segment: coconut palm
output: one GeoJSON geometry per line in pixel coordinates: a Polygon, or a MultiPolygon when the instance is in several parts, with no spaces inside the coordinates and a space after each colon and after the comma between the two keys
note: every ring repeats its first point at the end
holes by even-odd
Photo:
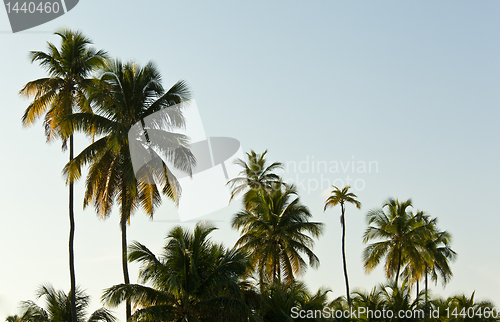
{"type": "Polygon", "coordinates": [[[378,321],[378,319],[371,315],[365,312],[371,311],[372,312],[381,311],[384,309],[385,301],[381,296],[382,292],[379,287],[374,287],[369,293],[362,290],[357,290],[353,292],[353,297],[352,299],[354,308],[362,308],[364,309],[359,316],[359,321],[378,321]]]}
{"type": "Polygon", "coordinates": [[[410,293],[410,288],[403,282],[400,287],[396,282],[391,282],[387,284],[379,286],[380,291],[380,295],[384,304],[385,309],[394,313],[395,318],[391,320],[402,321],[418,321],[424,318],[425,311],[421,310],[423,293],[419,293],[416,298],[413,298],[410,293]],[[406,312],[404,313],[412,312],[412,316],[395,316],[400,312],[406,312]]]}
{"type": "Polygon", "coordinates": [[[158,256],[154,255],[147,247],[137,242],[133,242],[130,247],[129,260],[141,264],[139,275],[139,284],[122,284],[113,286],[105,291],[101,299],[108,305],[116,306],[128,299],[138,307],[132,316],[130,321],[251,321],[254,315],[251,309],[251,305],[247,305],[244,286],[241,279],[248,267],[248,256],[244,251],[236,249],[227,249],[220,244],[213,243],[208,236],[217,228],[203,223],[198,223],[192,233],[178,226],[171,230],[167,237],[167,241],[162,254],[158,256]]]}
{"type": "Polygon", "coordinates": [[[274,171],[283,168],[283,164],[280,162],[275,162],[268,166],[266,158],[267,150],[258,155],[255,151],[251,150],[250,153],[246,153],[247,161],[240,159],[235,160],[235,164],[240,165],[243,169],[239,174],[239,176],[232,179],[227,183],[231,188],[232,190],[230,202],[238,195],[246,191],[244,198],[244,204],[248,210],[251,206],[248,202],[252,199],[252,195],[262,190],[266,190],[268,191],[277,188],[283,184],[280,178],[274,171]]]}
{"type": "Polygon", "coordinates": [[[232,228],[240,230],[241,236],[235,245],[252,254],[252,267],[256,268],[261,286],[268,281],[273,282],[283,280],[287,282],[291,282],[306,269],[307,265],[302,257],[302,253],[308,257],[310,265],[315,268],[319,266],[319,260],[312,250],[314,243],[313,237],[318,238],[323,233],[323,224],[309,221],[312,216],[308,208],[300,203],[295,186],[283,184],[281,188],[253,195],[249,201],[254,205],[250,210],[243,210],[236,214],[232,221],[232,228]]]}
{"type": "Polygon", "coordinates": [[[481,301],[475,301],[475,290],[470,297],[463,294],[454,296],[448,299],[448,303],[447,308],[449,313],[448,317],[450,322],[467,321],[500,321],[497,310],[494,306],[493,303],[487,300],[481,301]],[[485,316],[484,312],[489,312],[485,316]]]}
{"type": "MultiPolygon", "coordinates": [[[[22,314],[18,317],[17,322],[58,322],[71,321],[72,315],[72,311],[70,303],[70,299],[66,293],[62,291],[57,291],[50,285],[41,285],[37,292],[37,299],[44,298],[45,302],[45,309],[39,306],[33,301],[25,301],[21,303],[22,314]]],[[[92,313],[87,319],[86,316],[88,307],[90,303],[90,297],[84,293],[81,289],[77,288],[75,292],[76,304],[76,313],[78,322],[115,322],[116,319],[111,312],[104,308],[101,308],[92,313]]]]}
{"type": "Polygon", "coordinates": [[[298,316],[300,310],[303,312],[320,310],[321,312],[327,305],[327,294],[330,290],[320,289],[314,294],[311,294],[303,282],[295,281],[290,284],[277,281],[267,285],[261,295],[263,303],[262,321],[266,322],[311,321],[325,321],[320,317],[316,318],[306,318],[298,316]]]}
{"type": "Polygon", "coordinates": [[[379,240],[367,246],[363,253],[364,266],[367,273],[371,272],[385,256],[385,271],[387,278],[391,279],[393,276],[396,286],[402,268],[407,264],[413,260],[412,267],[425,267],[425,263],[430,261],[431,255],[429,251],[423,246],[421,241],[430,237],[430,230],[423,220],[424,212],[419,212],[414,215],[409,209],[411,206],[411,200],[400,202],[394,199],[389,199],[381,209],[370,210],[367,215],[368,227],[365,232],[363,238],[364,244],[372,240],[379,240]]]}
{"type": "MultiPolygon", "coordinates": [[[[92,42],[80,32],[67,29],[63,29],[54,33],[62,38],[60,48],[48,42],[48,52],[34,51],[30,52],[30,59],[32,63],[37,62],[47,71],[48,77],[39,79],[29,82],[21,89],[20,95],[34,98],[25,111],[22,120],[23,126],[32,126],[40,117],[44,116],[44,125],[47,141],[52,141],[58,138],[63,140],[63,151],[66,147],[69,139],[69,159],[72,160],[74,152],[73,132],[65,130],[62,126],[62,120],[64,116],[71,114],[75,111],[82,110],[87,90],[92,84],[90,77],[91,73],[102,66],[107,54],[101,50],[97,51],[90,46],[92,42]]],[[[74,262],[74,238],[75,226],[73,204],[73,181],[69,180],[69,217],[70,223],[69,248],[70,284],[73,291],[76,286],[76,282],[74,262]]],[[[71,306],[75,311],[75,297],[71,291],[71,306]]],[[[76,315],[73,314],[72,322],[76,322],[76,315]]]]}
{"type": "MultiPolygon", "coordinates": [[[[83,165],[89,165],[84,202],[84,207],[92,204],[102,218],[109,217],[115,200],[120,202],[120,224],[122,235],[122,264],[125,285],[130,283],[127,260],[127,245],[126,230],[131,216],[138,208],[142,208],[151,218],[161,202],[160,191],[155,183],[161,185],[163,194],[177,202],[180,194],[180,186],[165,162],[154,154],[153,149],[149,149],[156,163],[149,171],[143,171],[144,167],[135,174],[133,167],[128,135],[131,128],[140,123],[148,142],[168,161],[172,161],[176,168],[191,174],[195,163],[194,155],[189,150],[187,137],[168,131],[174,128],[183,126],[182,109],[177,104],[188,100],[190,95],[187,85],[182,81],[178,82],[166,92],[161,84],[161,77],[155,65],[151,62],[141,68],[138,64],[121,62],[117,60],[108,62],[102,70],[96,86],[88,100],[95,113],[76,113],[66,118],[72,129],[96,134],[100,137],[91,144],[65,166],[64,173],[71,181],[80,178],[83,165]],[[146,129],[144,119],[156,112],[153,128],[146,129]],[[161,139],[161,144],[154,145],[158,140],[148,140],[152,136],[161,139]]],[[[126,304],[127,320],[131,313],[131,306],[126,304]]]]}
{"type": "Polygon", "coordinates": [[[342,254],[344,274],[346,286],[346,292],[347,300],[350,307],[351,303],[350,295],[348,278],[347,267],[345,253],[345,204],[348,203],[355,205],[359,210],[361,207],[361,203],[356,199],[357,197],[353,192],[349,192],[350,186],[346,186],[341,190],[337,187],[333,185],[332,195],[325,201],[324,212],[329,207],[340,205],[341,207],[341,212],[340,221],[342,229],[342,254]]]}

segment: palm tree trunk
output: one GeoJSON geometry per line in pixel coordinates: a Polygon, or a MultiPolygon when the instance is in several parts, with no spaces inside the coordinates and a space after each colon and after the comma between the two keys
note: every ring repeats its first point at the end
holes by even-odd
{"type": "MultiPolygon", "coordinates": [[[[122,178],[122,207],[121,211],[122,211],[120,223],[121,229],[122,253],[122,266],[124,278],[124,283],[128,285],[130,282],[128,268],[127,240],[126,233],[128,217],[126,214],[128,213],[128,209],[126,197],[127,193],[126,190],[127,188],[125,184],[125,180],[126,179],[122,178]]],[[[126,320],[129,320],[131,316],[131,305],[130,300],[126,299],[126,320]]]]}
{"type": "Polygon", "coordinates": [[[419,290],[419,280],[417,280],[416,283],[416,298],[418,298],[419,290]]]}
{"type": "Polygon", "coordinates": [[[351,307],[351,303],[349,286],[347,268],[345,253],[345,219],[344,212],[345,214],[344,206],[345,205],[341,204],[342,212],[341,218],[342,234],[342,250],[343,264],[344,272],[346,287],[346,291],[347,299],[349,307],[351,307]]]}
{"type": "MultiPolygon", "coordinates": [[[[74,205],[74,186],[72,181],[70,181],[69,186],[69,218],[70,222],[69,245],[69,255],[70,277],[70,298],[71,316],[72,322],[77,322],[76,301],[76,279],[74,257],[74,238],[75,232],[74,205]]],[[[73,135],[70,135],[69,141],[70,139],[69,160],[71,161],[73,158],[74,148],[73,135]]]]}
{"type": "MultiPolygon", "coordinates": [[[[128,270],[127,251],[127,245],[126,230],[127,222],[126,218],[122,218],[121,222],[120,223],[121,227],[122,247],[122,264],[124,279],[124,283],[126,284],[130,284],[129,274],[128,270]]],[[[131,316],[131,304],[129,300],[127,298],[126,305],[126,316],[127,322],[131,316]]]]}
{"type": "Polygon", "coordinates": [[[402,256],[401,249],[399,249],[398,265],[397,270],[396,276],[395,279],[395,283],[396,287],[398,285],[398,281],[401,265],[402,256]]]}
{"type": "Polygon", "coordinates": [[[425,303],[427,306],[428,298],[428,278],[427,267],[426,265],[425,272],[425,303]]]}

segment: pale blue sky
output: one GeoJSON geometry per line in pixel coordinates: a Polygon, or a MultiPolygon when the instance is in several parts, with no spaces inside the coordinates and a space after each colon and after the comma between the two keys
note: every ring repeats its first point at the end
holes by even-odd
{"type": "MultiPolygon", "coordinates": [[[[381,206],[388,197],[413,200],[415,207],[439,218],[439,227],[454,234],[453,247],[459,255],[452,267],[455,276],[444,291],[439,285],[432,290],[443,295],[476,291],[477,298],[489,298],[500,306],[500,260],[498,250],[500,217],[497,202],[500,191],[500,131],[498,126],[500,97],[500,3],[496,1],[427,1],[411,2],[389,1],[246,1],[235,4],[231,1],[143,1],[139,2],[82,0],[71,12],[53,21],[23,33],[11,34],[5,11],[0,10],[0,94],[3,117],[2,166],[4,177],[0,191],[2,220],[0,226],[0,320],[15,312],[20,301],[34,298],[34,291],[41,282],[50,282],[57,288],[70,289],[67,262],[67,191],[60,172],[68,156],[60,152],[60,143],[45,144],[41,123],[29,129],[22,129],[20,118],[29,101],[17,97],[17,92],[26,82],[44,76],[43,70],[27,61],[28,50],[46,50],[45,41],[59,42],[52,32],[62,26],[81,29],[99,47],[124,60],[155,61],[163,74],[166,87],[181,79],[187,80],[192,88],[208,135],[239,138],[245,151],[269,149],[269,160],[291,164],[314,160],[339,163],[376,161],[379,170],[367,174],[356,171],[294,173],[288,168],[285,177],[302,183],[301,200],[310,208],[315,220],[326,222],[326,232],[314,248],[322,263],[318,270],[309,269],[303,278],[314,292],[320,286],[331,288],[335,297],[344,294],[340,244],[339,208],[322,212],[325,198],[324,188],[307,189],[307,185],[349,177],[365,187],[356,191],[363,209],[347,208],[347,256],[351,287],[368,289],[385,280],[381,267],[368,276],[364,274],[361,261],[366,214],[369,209],[381,206]]],[[[92,308],[98,308],[101,290],[122,281],[120,257],[120,235],[117,212],[106,221],[97,219],[92,209],[81,211],[83,185],[81,181],[76,187],[76,262],[77,280],[93,297],[92,308]]],[[[157,252],[163,244],[166,232],[176,225],[173,207],[165,202],[152,223],[140,212],[133,217],[128,240],[138,240],[157,252]]],[[[230,229],[229,222],[239,205],[233,205],[210,216],[220,228],[213,238],[233,246],[239,233],[230,229]]],[[[77,152],[88,142],[82,136],[77,143],[77,152]]],[[[137,266],[132,265],[132,281],[136,278],[137,266]]]]}

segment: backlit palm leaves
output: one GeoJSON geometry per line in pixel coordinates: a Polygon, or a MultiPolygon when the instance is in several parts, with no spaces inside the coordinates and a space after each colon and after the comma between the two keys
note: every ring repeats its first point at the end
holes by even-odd
{"type": "MultiPolygon", "coordinates": [[[[37,299],[44,298],[45,302],[45,308],[38,306],[34,301],[25,301],[21,303],[22,314],[17,317],[17,322],[62,322],[71,321],[72,309],[71,311],[70,299],[67,294],[62,291],[58,291],[49,285],[42,285],[37,292],[37,299]]],[[[81,289],[77,288],[75,293],[76,303],[76,314],[78,322],[116,322],[115,317],[106,309],[102,308],[95,311],[87,318],[86,311],[90,302],[90,298],[81,289]]]]}
{"type": "MultiPolygon", "coordinates": [[[[54,33],[61,38],[61,45],[59,49],[52,43],[48,43],[48,52],[34,51],[30,53],[31,62],[38,62],[47,72],[49,77],[39,79],[29,82],[21,89],[20,94],[27,97],[33,97],[33,100],[25,111],[22,120],[23,126],[31,126],[37,120],[44,115],[44,124],[47,141],[51,141],[56,138],[61,138],[63,142],[63,149],[65,149],[67,140],[69,139],[69,160],[73,160],[73,131],[63,126],[63,118],[75,111],[84,111],[84,103],[88,89],[92,86],[91,73],[103,65],[106,55],[105,51],[97,51],[89,46],[92,42],[80,32],[64,29],[54,33]]],[[[75,228],[73,206],[73,180],[69,180],[69,215],[70,223],[69,246],[69,259],[71,290],[76,289],[76,281],[74,263],[74,232],[75,228]]],[[[73,311],[75,306],[75,297],[71,295],[73,311]]],[[[74,313],[72,321],[76,322],[76,317],[74,313]]]]}
{"type": "Polygon", "coordinates": [[[306,255],[311,266],[318,267],[319,260],[312,250],[314,243],[313,237],[318,238],[322,232],[323,224],[309,221],[312,216],[307,207],[301,204],[294,186],[283,185],[283,187],[263,193],[253,194],[249,201],[254,205],[250,210],[244,210],[236,214],[232,221],[232,227],[240,230],[241,236],[235,245],[252,254],[252,263],[258,273],[261,284],[270,281],[281,281],[292,282],[296,276],[302,273],[308,265],[301,256],[306,255]]]}
{"type": "Polygon", "coordinates": [[[259,193],[262,191],[269,191],[273,189],[278,188],[283,184],[278,175],[274,173],[275,170],[283,168],[283,164],[279,162],[275,162],[268,166],[265,157],[267,150],[261,154],[257,154],[253,150],[249,153],[246,153],[248,161],[238,159],[234,162],[243,168],[238,177],[231,179],[227,184],[231,187],[232,191],[230,201],[232,201],[237,195],[246,191],[244,198],[244,205],[248,210],[251,206],[248,201],[251,200],[253,194],[259,193]]]}
{"type": "Polygon", "coordinates": [[[388,279],[394,278],[396,286],[402,268],[411,261],[414,267],[425,267],[425,263],[431,261],[431,253],[422,245],[422,241],[430,237],[430,232],[423,219],[424,213],[420,212],[414,215],[409,209],[411,206],[411,199],[401,203],[397,200],[389,199],[382,209],[371,210],[367,215],[368,227],[365,232],[362,240],[366,243],[372,240],[379,240],[367,246],[363,253],[365,271],[369,273],[385,258],[385,272],[388,279]]]}
{"type": "MultiPolygon", "coordinates": [[[[134,63],[123,63],[117,60],[108,62],[89,97],[89,101],[95,113],[78,113],[65,118],[73,129],[97,135],[98,139],[88,146],[65,167],[65,173],[71,181],[80,177],[83,165],[90,165],[86,183],[84,206],[92,204],[101,217],[108,217],[115,201],[120,203],[120,224],[122,232],[122,262],[125,284],[129,284],[127,256],[126,228],[132,214],[139,208],[143,208],[150,217],[161,202],[160,192],[155,182],[163,186],[163,193],[176,202],[180,192],[180,188],[167,166],[162,160],[152,172],[155,178],[143,176],[139,180],[134,172],[129,145],[128,131],[137,123],[144,123],[144,118],[162,110],[155,123],[158,127],[147,129],[146,138],[152,135],[161,135],[164,131],[173,143],[161,151],[166,159],[173,161],[176,167],[191,174],[191,169],[195,164],[195,160],[187,145],[187,137],[162,130],[175,128],[183,125],[182,111],[175,105],[190,98],[189,90],[184,82],[179,82],[165,92],[161,84],[161,77],[154,63],[148,63],[144,68],[134,63]]],[[[130,316],[130,308],[127,304],[127,316],[130,316]]]]}

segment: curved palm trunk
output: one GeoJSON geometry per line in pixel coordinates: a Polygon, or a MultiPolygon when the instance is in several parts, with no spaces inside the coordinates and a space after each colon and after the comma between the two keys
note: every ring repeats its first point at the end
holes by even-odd
{"type": "MultiPolygon", "coordinates": [[[[70,222],[69,245],[69,255],[70,277],[70,300],[71,314],[72,322],[77,322],[76,301],[76,297],[75,293],[76,289],[76,279],[74,257],[74,238],[75,232],[74,205],[74,187],[73,182],[70,182],[69,187],[69,218],[70,222]]],[[[70,135],[69,141],[70,140],[69,158],[70,162],[73,158],[74,149],[73,142],[73,135],[70,135]]]]}
{"type": "Polygon", "coordinates": [[[345,205],[341,204],[342,212],[341,218],[342,234],[342,250],[343,264],[346,287],[346,289],[347,299],[349,307],[351,307],[351,303],[349,286],[347,268],[345,253],[345,218],[344,214],[345,214],[344,206],[345,205]]]}

